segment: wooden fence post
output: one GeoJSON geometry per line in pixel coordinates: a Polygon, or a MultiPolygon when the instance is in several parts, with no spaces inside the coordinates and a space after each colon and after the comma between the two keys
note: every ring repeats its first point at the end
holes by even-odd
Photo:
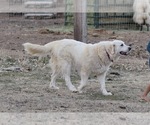
{"type": "Polygon", "coordinates": [[[74,16],[74,39],[79,41],[84,42],[86,43],[87,41],[87,16],[86,12],[87,4],[87,0],[74,0],[74,5],[75,9],[74,16]]]}

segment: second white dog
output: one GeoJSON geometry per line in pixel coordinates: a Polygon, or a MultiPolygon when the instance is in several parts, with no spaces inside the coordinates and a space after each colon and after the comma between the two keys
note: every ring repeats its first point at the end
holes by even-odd
{"type": "Polygon", "coordinates": [[[149,0],[134,0],[133,7],[133,11],[134,13],[133,18],[134,22],[139,24],[141,27],[141,31],[142,29],[142,25],[147,25],[147,30],[149,30],[150,20],[150,5],[149,0]]]}
{"type": "Polygon", "coordinates": [[[24,47],[26,52],[34,56],[49,55],[50,55],[51,59],[50,58],[50,63],[52,71],[51,81],[50,83],[50,87],[55,89],[59,89],[56,85],[56,80],[60,74],[64,77],[66,84],[71,91],[77,91],[81,92],[83,87],[87,84],[89,75],[92,73],[95,73],[101,86],[101,91],[103,95],[112,95],[112,93],[108,92],[107,91],[105,85],[105,80],[106,74],[109,69],[110,65],[121,55],[127,55],[127,54],[131,49],[131,47],[124,44],[124,42],[119,40],[109,41],[100,42],[95,44],[86,44],[75,40],[69,39],[65,39],[61,40],[55,41],[49,43],[45,45],[44,46],[35,44],[27,43],[23,44],[24,47]],[[81,81],[79,86],[77,90],[74,85],[72,83],[70,77],[72,68],[75,68],[78,72],[81,78],[81,81]]]}

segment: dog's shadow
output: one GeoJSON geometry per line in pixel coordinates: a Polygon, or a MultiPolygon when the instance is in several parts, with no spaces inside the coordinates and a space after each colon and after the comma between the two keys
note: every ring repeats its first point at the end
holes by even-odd
{"type": "Polygon", "coordinates": [[[86,93],[85,93],[87,97],[91,100],[118,100],[119,101],[127,99],[126,98],[126,97],[119,95],[114,95],[114,94],[109,96],[105,96],[103,95],[99,92],[95,92],[91,91],[93,92],[88,93],[90,92],[86,93]]]}

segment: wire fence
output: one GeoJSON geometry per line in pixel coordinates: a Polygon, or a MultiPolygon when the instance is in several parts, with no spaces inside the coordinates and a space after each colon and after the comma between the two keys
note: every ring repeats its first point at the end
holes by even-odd
{"type": "MultiPolygon", "coordinates": [[[[87,6],[87,15],[88,25],[92,25],[93,26],[96,28],[101,28],[114,29],[138,29],[138,26],[134,23],[132,18],[133,16],[133,12],[132,8],[133,4],[133,0],[96,0],[90,1],[92,0],[87,0],[88,5],[87,6]]],[[[73,13],[71,13],[70,8],[72,8],[73,4],[70,0],[66,0],[66,6],[65,21],[65,25],[72,24],[73,24],[73,13]]]]}
{"type": "MultiPolygon", "coordinates": [[[[132,18],[133,16],[133,12],[132,8],[133,2],[135,0],[87,0],[87,24],[96,28],[116,29],[132,29],[134,30],[139,28],[137,24],[134,23],[132,18]]],[[[73,0],[2,0],[1,3],[2,3],[0,8],[1,12],[5,13],[9,13],[11,16],[21,14],[26,18],[36,18],[40,19],[55,18],[58,13],[63,15],[64,13],[64,19],[65,25],[73,24],[74,22],[73,16],[74,10],[73,0]]]]}

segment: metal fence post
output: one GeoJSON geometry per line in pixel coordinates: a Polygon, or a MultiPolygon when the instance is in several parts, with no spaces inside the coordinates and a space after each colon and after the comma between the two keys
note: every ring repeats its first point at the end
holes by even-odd
{"type": "Polygon", "coordinates": [[[99,12],[99,8],[100,4],[99,6],[99,0],[95,0],[94,3],[94,24],[95,28],[99,28],[99,15],[100,17],[99,12]]]}
{"type": "Polygon", "coordinates": [[[68,24],[67,21],[67,17],[68,15],[67,12],[68,14],[67,9],[67,5],[68,7],[67,2],[69,1],[65,0],[65,21],[64,25],[66,26],[68,24]]]}

